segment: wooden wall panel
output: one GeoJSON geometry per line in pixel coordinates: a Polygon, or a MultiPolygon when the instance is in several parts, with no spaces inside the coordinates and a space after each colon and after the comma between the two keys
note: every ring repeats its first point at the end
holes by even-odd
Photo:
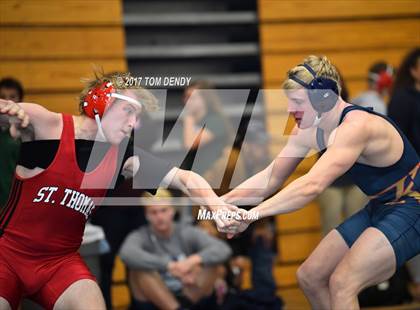
{"type": "Polygon", "coordinates": [[[284,92],[280,89],[281,87],[281,81],[267,80],[267,85],[263,92],[264,96],[265,103],[265,107],[268,116],[284,114],[287,114],[287,97],[284,92]],[[270,85],[273,87],[266,87],[270,85]]]}
{"type": "Polygon", "coordinates": [[[54,26],[59,25],[63,25],[67,26],[72,25],[112,25],[119,26],[122,12],[121,0],[92,1],[78,0],[53,1],[45,0],[7,0],[0,2],[0,25],[15,25],[19,26],[26,25],[50,25],[54,26]]]}
{"type": "Polygon", "coordinates": [[[95,65],[100,66],[105,72],[116,71],[124,71],[126,67],[124,63],[120,59],[112,60],[99,60],[95,61],[85,60],[76,60],[67,59],[55,61],[51,60],[27,61],[26,62],[14,60],[3,62],[0,67],[0,76],[3,76],[11,72],[17,78],[25,85],[27,90],[31,92],[39,92],[51,90],[56,91],[75,91],[80,90],[83,86],[80,78],[91,78],[93,69],[95,65]]]}
{"type": "Polygon", "coordinates": [[[111,288],[111,292],[113,307],[113,309],[127,309],[127,307],[130,303],[131,301],[131,297],[129,289],[127,285],[123,284],[119,284],[117,285],[113,285],[111,288]]]}
{"type": "Polygon", "coordinates": [[[122,20],[122,4],[120,0],[97,1],[85,1],[79,0],[65,1],[43,0],[9,0],[0,2],[0,78],[7,76],[15,77],[22,82],[26,93],[26,100],[40,104],[54,111],[70,113],[78,113],[77,95],[84,86],[79,79],[93,77],[93,64],[103,68],[105,72],[114,71],[127,71],[127,65],[125,54],[125,41],[122,20]]]}
{"type": "Polygon", "coordinates": [[[278,296],[281,296],[285,303],[285,307],[286,309],[295,310],[310,310],[311,308],[305,296],[304,295],[302,290],[298,288],[280,288],[277,292],[278,296]]]}
{"type": "Polygon", "coordinates": [[[292,52],[323,53],[326,51],[332,51],[360,49],[408,48],[416,46],[420,40],[420,19],[411,18],[400,20],[383,20],[380,22],[374,20],[346,22],[315,22],[310,24],[300,23],[285,24],[281,23],[277,24],[260,24],[260,37],[263,54],[268,53],[288,53],[292,52]]]}
{"type": "Polygon", "coordinates": [[[23,60],[32,59],[98,59],[109,58],[120,59],[124,57],[125,45],[122,29],[115,27],[44,27],[37,28],[27,27],[10,28],[12,27],[0,27],[0,59],[5,60],[19,59],[23,60]]]}
{"type": "Polygon", "coordinates": [[[351,19],[389,17],[397,17],[412,16],[416,14],[420,14],[420,3],[416,0],[363,0],[329,1],[317,2],[305,0],[282,1],[276,0],[259,0],[259,15],[262,22],[299,21],[305,20],[336,19],[351,19]]]}
{"type": "Polygon", "coordinates": [[[281,114],[275,115],[271,115],[267,116],[267,128],[271,134],[271,137],[277,141],[277,140],[282,139],[286,137],[287,139],[287,136],[285,136],[287,125],[289,121],[289,116],[286,112],[281,114]]]}
{"type": "Polygon", "coordinates": [[[276,216],[276,227],[277,231],[281,233],[292,232],[296,232],[300,231],[311,230],[320,228],[320,214],[318,204],[313,201],[303,208],[295,212],[276,216]]]}
{"type": "Polygon", "coordinates": [[[307,233],[284,234],[280,234],[277,239],[278,242],[279,256],[281,262],[292,262],[301,261],[307,258],[314,249],[321,239],[321,234],[318,232],[305,232],[307,233]]]}
{"type": "MultiPolygon", "coordinates": [[[[407,51],[407,48],[395,48],[397,49],[381,50],[358,50],[354,51],[350,50],[346,50],[338,52],[329,52],[327,56],[339,69],[342,75],[348,80],[365,80],[370,66],[375,62],[380,61],[385,61],[396,67],[398,66],[400,61],[407,51]]],[[[279,86],[286,76],[286,72],[295,64],[301,63],[308,54],[303,52],[283,55],[264,55],[262,58],[263,71],[265,80],[270,83],[278,83],[279,86]]]]}
{"type": "Polygon", "coordinates": [[[273,271],[274,273],[274,278],[278,287],[288,287],[297,285],[297,281],[296,274],[299,264],[289,264],[287,265],[276,265],[273,271]]]}
{"type": "Polygon", "coordinates": [[[49,110],[60,113],[77,114],[79,113],[78,104],[78,92],[62,93],[45,93],[43,92],[38,94],[36,93],[30,93],[25,96],[25,102],[37,103],[43,106],[49,110]]]}

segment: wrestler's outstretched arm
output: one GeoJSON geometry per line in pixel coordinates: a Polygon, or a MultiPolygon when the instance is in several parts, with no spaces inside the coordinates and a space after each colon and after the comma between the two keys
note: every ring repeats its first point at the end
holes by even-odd
{"type": "MultiPolygon", "coordinates": [[[[249,205],[255,205],[260,203],[279,189],[296,168],[299,163],[303,160],[308,153],[310,149],[307,142],[308,138],[306,132],[300,131],[290,137],[286,145],[268,167],[246,180],[231,191],[222,196],[225,201],[231,203],[238,205],[242,204],[249,205]]],[[[295,131],[299,131],[296,127],[295,131]]]]}
{"type": "Polygon", "coordinates": [[[366,126],[361,122],[344,122],[338,129],[334,141],[307,174],[295,180],[278,193],[258,206],[251,210],[259,213],[260,217],[265,217],[273,215],[291,212],[301,208],[318,196],[322,192],[336,179],[343,174],[357,161],[365,147],[368,140],[369,131],[365,128],[366,126]]]}
{"type": "MultiPolygon", "coordinates": [[[[302,161],[303,157],[285,156],[285,152],[281,152],[279,156],[266,168],[242,183],[228,193],[221,197],[226,202],[239,205],[243,204],[248,205],[257,205],[267,197],[271,195],[282,186],[285,181],[295,169],[300,162],[302,161]]],[[[252,213],[253,210],[247,211],[241,209],[242,220],[225,223],[224,227],[220,228],[219,231],[227,233],[227,238],[231,239],[235,234],[243,232],[254,221],[258,220],[261,216],[257,213],[252,213]]]]}
{"type": "MultiPolygon", "coordinates": [[[[361,122],[357,123],[343,123],[339,128],[335,137],[334,142],[326,151],[315,164],[308,173],[292,182],[287,186],[275,195],[249,211],[258,215],[258,219],[274,215],[292,212],[303,207],[315,198],[336,179],[343,174],[356,162],[366,145],[368,138],[368,132],[365,127],[361,122]]],[[[221,231],[229,233],[231,238],[233,233],[239,233],[244,231],[252,221],[252,218],[242,221],[238,221],[231,223],[221,231]]]]}
{"type": "Polygon", "coordinates": [[[20,127],[25,128],[29,127],[33,131],[33,135],[27,137],[27,140],[36,139],[42,139],[50,137],[51,133],[51,129],[57,128],[61,120],[61,115],[58,113],[52,112],[48,110],[40,105],[32,103],[23,103],[25,102],[16,103],[12,101],[0,99],[0,124],[7,124],[12,123],[17,120],[20,122],[20,127]]]}
{"type": "MultiPolygon", "coordinates": [[[[225,211],[240,212],[239,208],[233,205],[227,203],[218,196],[216,194],[206,180],[195,172],[181,169],[175,167],[167,174],[163,180],[162,184],[178,189],[188,196],[198,205],[203,206],[213,212],[222,210],[225,211]]],[[[230,221],[221,217],[216,217],[216,222],[217,226],[220,231],[229,225],[230,221]]]]}
{"type": "Polygon", "coordinates": [[[240,205],[255,205],[260,203],[267,197],[273,194],[285,181],[295,169],[297,165],[304,159],[300,157],[283,157],[279,155],[272,163],[263,170],[248,179],[229,192],[222,196],[223,200],[229,203],[240,205]]]}

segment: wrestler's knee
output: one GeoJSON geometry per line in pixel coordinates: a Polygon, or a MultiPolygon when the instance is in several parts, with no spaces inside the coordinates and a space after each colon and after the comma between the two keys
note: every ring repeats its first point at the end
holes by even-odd
{"type": "Polygon", "coordinates": [[[92,280],[88,279],[82,279],[84,280],[79,280],[70,285],[57,300],[54,306],[54,310],[69,309],[90,309],[105,310],[106,308],[104,300],[101,292],[96,282],[92,280]]]}
{"type": "Polygon", "coordinates": [[[329,280],[329,290],[332,298],[337,300],[357,295],[359,286],[357,282],[348,272],[342,268],[338,268],[338,269],[334,271],[329,280]]]}
{"type": "Polygon", "coordinates": [[[11,310],[11,307],[9,303],[5,298],[1,297],[0,298],[0,310],[11,310]]]}
{"type": "Polygon", "coordinates": [[[314,289],[315,290],[321,286],[328,286],[328,276],[324,275],[320,273],[320,268],[316,264],[305,261],[298,269],[296,273],[297,279],[300,287],[305,290],[310,290],[314,289]]]}

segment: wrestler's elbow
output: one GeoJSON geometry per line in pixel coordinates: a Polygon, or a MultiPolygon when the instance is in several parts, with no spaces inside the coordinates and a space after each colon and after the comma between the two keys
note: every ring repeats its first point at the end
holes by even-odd
{"type": "Polygon", "coordinates": [[[187,170],[179,169],[178,171],[179,181],[185,186],[196,178],[196,174],[193,172],[189,170],[187,170]]]}

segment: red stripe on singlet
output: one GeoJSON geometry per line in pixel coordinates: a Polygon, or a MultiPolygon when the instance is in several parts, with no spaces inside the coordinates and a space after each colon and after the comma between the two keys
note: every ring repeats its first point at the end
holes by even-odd
{"type": "Polygon", "coordinates": [[[12,216],[17,205],[20,195],[22,186],[22,182],[19,180],[15,179],[10,197],[8,202],[6,206],[2,212],[0,218],[0,232],[2,233],[6,227],[12,216]]]}
{"type": "Polygon", "coordinates": [[[10,193],[6,204],[2,209],[0,213],[0,226],[3,219],[10,208],[13,204],[13,202],[15,199],[17,191],[18,181],[17,179],[14,179],[12,185],[10,193]]]}

